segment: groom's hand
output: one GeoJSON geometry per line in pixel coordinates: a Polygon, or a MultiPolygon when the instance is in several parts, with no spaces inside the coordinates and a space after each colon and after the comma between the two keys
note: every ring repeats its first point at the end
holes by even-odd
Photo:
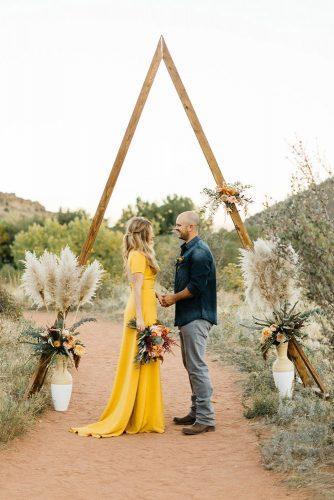
{"type": "Polygon", "coordinates": [[[168,307],[176,303],[176,299],[174,294],[167,294],[162,296],[162,303],[163,307],[168,307]]]}

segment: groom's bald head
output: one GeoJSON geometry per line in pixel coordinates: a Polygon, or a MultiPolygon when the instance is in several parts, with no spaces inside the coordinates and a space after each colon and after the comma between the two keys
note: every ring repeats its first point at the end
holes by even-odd
{"type": "Polygon", "coordinates": [[[177,218],[177,221],[181,221],[186,224],[195,226],[197,227],[198,226],[200,221],[199,217],[197,213],[193,211],[184,211],[186,212],[182,212],[177,218]]]}
{"type": "Polygon", "coordinates": [[[176,220],[175,228],[175,232],[176,232],[179,238],[187,242],[198,234],[198,227],[200,219],[197,213],[193,211],[187,211],[180,213],[176,220]]]}

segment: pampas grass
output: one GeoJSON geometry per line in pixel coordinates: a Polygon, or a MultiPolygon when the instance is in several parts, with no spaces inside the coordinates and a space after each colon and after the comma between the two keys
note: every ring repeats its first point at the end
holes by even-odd
{"type": "Polygon", "coordinates": [[[77,259],[67,245],[61,252],[56,274],[56,283],[55,298],[56,308],[64,313],[72,306],[78,305],[78,291],[80,275],[81,274],[77,259]]]}
{"type": "Polygon", "coordinates": [[[300,292],[296,284],[296,270],[298,262],[298,256],[290,246],[288,250],[289,257],[284,257],[279,254],[279,241],[274,241],[259,239],[254,242],[254,251],[241,249],[241,265],[245,286],[245,297],[248,304],[254,313],[259,312],[266,314],[279,307],[281,303],[285,302],[294,303],[299,299],[300,292]]]}
{"type": "Polygon", "coordinates": [[[86,303],[91,303],[93,298],[100,283],[103,272],[101,264],[95,259],[91,264],[88,265],[82,274],[79,282],[78,297],[78,304],[79,306],[86,303]]]}
{"type": "Polygon", "coordinates": [[[26,294],[38,308],[46,305],[45,298],[45,275],[44,268],[39,260],[33,252],[27,251],[25,254],[25,260],[23,261],[25,265],[25,270],[22,277],[23,287],[26,294]]]}
{"type": "Polygon", "coordinates": [[[25,271],[22,278],[23,286],[25,292],[37,307],[53,307],[65,315],[68,310],[75,307],[78,309],[85,304],[91,302],[100,283],[103,272],[102,266],[97,260],[86,266],[80,266],[76,257],[67,245],[61,252],[59,257],[47,251],[38,259],[34,253],[26,252],[25,257],[25,271]]]}
{"type": "Polygon", "coordinates": [[[55,306],[55,299],[57,284],[57,275],[58,259],[56,255],[49,252],[46,249],[43,254],[40,258],[40,262],[44,270],[44,287],[45,303],[49,306],[55,306]]]}

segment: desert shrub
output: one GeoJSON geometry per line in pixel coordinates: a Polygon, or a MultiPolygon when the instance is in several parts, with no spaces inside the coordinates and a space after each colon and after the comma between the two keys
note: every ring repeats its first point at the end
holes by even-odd
{"type": "Polygon", "coordinates": [[[49,404],[49,392],[45,389],[27,400],[22,399],[29,380],[36,367],[37,360],[31,357],[30,349],[25,345],[19,343],[19,337],[20,333],[26,324],[25,320],[15,321],[1,317],[0,322],[0,444],[4,444],[15,437],[20,435],[31,428],[36,416],[42,412],[49,404]]]}
{"type": "Polygon", "coordinates": [[[244,287],[243,284],[243,280],[241,270],[238,265],[233,263],[228,263],[223,269],[221,275],[221,284],[223,288],[227,291],[242,292],[244,287]]]}
{"type": "Polygon", "coordinates": [[[177,237],[173,235],[164,235],[158,236],[155,240],[155,249],[160,268],[160,271],[158,275],[158,280],[161,285],[166,289],[172,291],[174,286],[175,264],[176,259],[179,255],[180,251],[180,244],[177,237]]]}
{"type": "Polygon", "coordinates": [[[279,404],[278,397],[276,393],[270,393],[266,392],[268,393],[256,395],[252,401],[252,406],[244,411],[244,416],[248,419],[252,419],[256,417],[274,416],[277,412],[279,404]]]}
{"type": "Polygon", "coordinates": [[[4,287],[0,286],[0,315],[3,317],[10,318],[14,320],[19,319],[22,315],[22,309],[18,302],[15,299],[4,287]]]}

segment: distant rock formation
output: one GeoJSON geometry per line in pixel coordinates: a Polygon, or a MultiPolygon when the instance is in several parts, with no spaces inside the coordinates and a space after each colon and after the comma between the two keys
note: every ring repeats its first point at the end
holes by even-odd
{"type": "Polygon", "coordinates": [[[28,219],[36,217],[42,217],[40,218],[50,217],[54,215],[52,212],[48,212],[43,205],[36,201],[27,200],[16,196],[14,193],[6,193],[0,192],[0,220],[4,220],[8,222],[16,222],[23,219],[28,219]]]}

